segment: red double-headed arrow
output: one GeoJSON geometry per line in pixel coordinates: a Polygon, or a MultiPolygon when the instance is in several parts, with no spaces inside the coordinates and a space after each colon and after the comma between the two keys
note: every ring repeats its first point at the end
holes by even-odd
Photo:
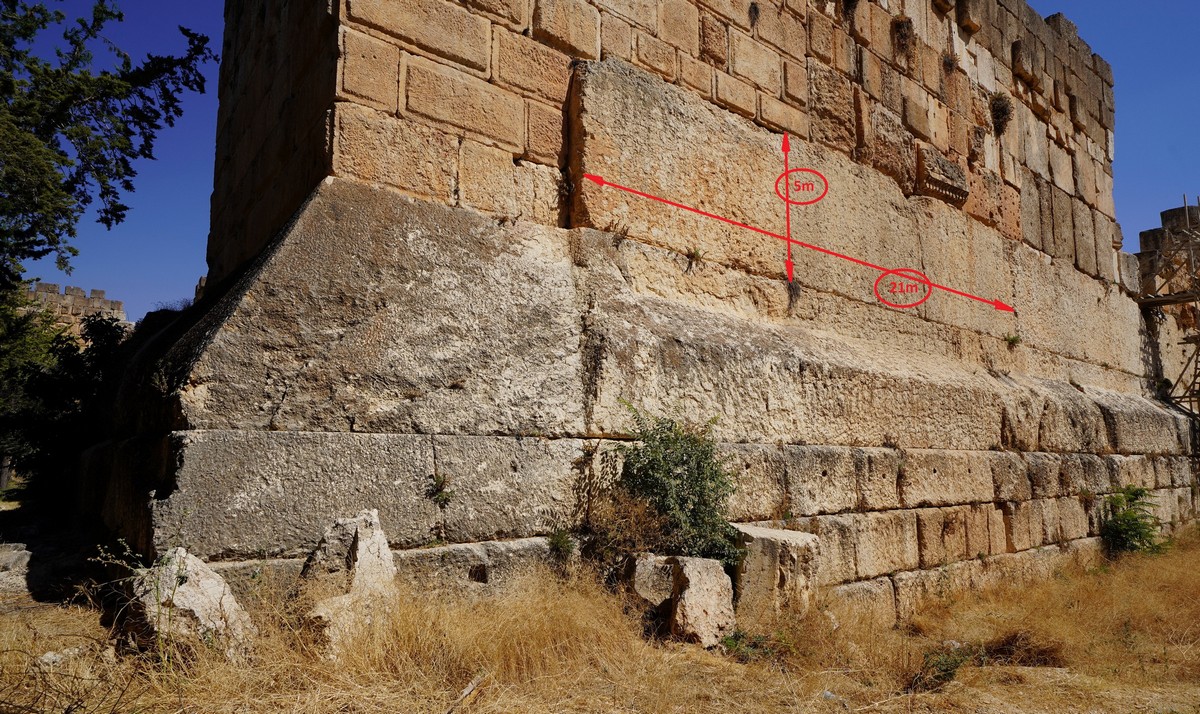
{"type": "MultiPolygon", "coordinates": [[[[804,248],[884,273],[895,272],[891,269],[822,247],[793,239],[788,235],[782,235],[671,200],[608,181],[598,175],[584,174],[584,178],[593,182],[602,187],[609,187],[722,222],[769,237],[784,241],[788,244],[788,257],[786,263],[790,281],[792,277],[791,245],[804,248]]],[[[1015,312],[1014,308],[997,299],[989,299],[929,281],[928,288],[940,290],[992,306],[998,311],[1015,312]]],[[[790,235],[790,211],[788,221],[790,235]]]]}

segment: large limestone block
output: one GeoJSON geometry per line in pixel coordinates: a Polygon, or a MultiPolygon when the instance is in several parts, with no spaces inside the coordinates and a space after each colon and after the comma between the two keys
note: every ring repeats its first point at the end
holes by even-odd
{"type": "Polygon", "coordinates": [[[737,571],[738,600],[736,609],[739,623],[743,628],[784,611],[805,612],[812,601],[819,551],[819,539],[812,534],[791,530],[783,530],[738,524],[734,527],[740,532],[745,555],[737,571]]]}
{"type": "Polygon", "coordinates": [[[1181,444],[1175,426],[1175,415],[1157,406],[1140,396],[1097,390],[1088,390],[1089,396],[1096,401],[1104,417],[1114,449],[1123,454],[1149,453],[1160,454],[1180,454],[1185,442],[1181,444]]]}
{"type": "Polygon", "coordinates": [[[787,509],[788,493],[789,450],[781,446],[753,444],[721,444],[721,450],[733,479],[735,489],[727,504],[726,511],[728,519],[735,521],[758,521],[784,517],[787,509]]]}
{"type": "MultiPolygon", "coordinates": [[[[572,220],[598,228],[617,224],[627,227],[631,236],[684,254],[695,247],[710,261],[777,278],[784,277],[784,242],[583,180],[584,173],[683,203],[782,235],[785,231],[784,203],[774,191],[776,180],[783,171],[782,138],[676,87],[616,61],[583,64],[577,71],[578,86],[572,173],[578,186],[572,220]]],[[[915,226],[903,195],[893,180],[835,151],[792,137],[790,166],[820,171],[829,181],[829,194],[817,204],[792,208],[793,237],[888,267],[919,267],[920,259],[915,226]]],[[[810,250],[795,250],[796,274],[803,284],[873,302],[872,284],[878,273],[810,250]]],[[[819,194],[821,180],[814,179],[819,194]]]]}
{"type": "Polygon", "coordinates": [[[722,638],[733,633],[736,624],[732,583],[719,561],[699,558],[677,557],[671,559],[673,567],[672,613],[669,630],[676,636],[707,648],[719,644],[722,638]]]}
{"type": "Polygon", "coordinates": [[[230,659],[239,659],[245,655],[256,632],[256,628],[223,579],[203,562],[183,548],[173,548],[162,556],[153,567],[139,572],[131,583],[132,605],[129,614],[140,638],[144,640],[176,642],[187,646],[200,642],[213,643],[230,659]]]}
{"type": "Polygon", "coordinates": [[[864,450],[841,447],[790,447],[785,450],[788,456],[787,469],[788,502],[794,515],[806,516],[847,511],[858,505],[857,484],[861,475],[867,473],[867,458],[864,450]]]}
{"type": "Polygon", "coordinates": [[[1063,261],[1054,261],[1047,255],[1015,242],[1011,247],[1017,317],[1013,334],[1021,336],[1021,344],[1064,356],[1118,368],[1137,374],[1143,371],[1140,341],[1131,336],[1140,330],[1141,320],[1138,305],[1120,292],[1112,290],[1074,269],[1073,265],[1063,261]]]}
{"type": "Polygon", "coordinates": [[[970,452],[920,450],[907,452],[900,488],[903,503],[906,508],[963,504],[991,501],[993,497],[993,477],[986,453],[970,452]]]}
{"type": "Polygon", "coordinates": [[[600,284],[589,326],[598,348],[592,430],[604,433],[628,432],[632,425],[623,401],[635,397],[642,408],[661,413],[684,411],[718,416],[715,432],[720,440],[759,442],[787,441],[873,447],[889,441],[916,448],[973,448],[1000,443],[999,395],[948,360],[930,360],[921,371],[897,367],[884,345],[851,345],[825,336],[691,308],[651,297],[635,301],[610,289],[606,295],[600,284]]]}
{"type": "Polygon", "coordinates": [[[172,441],[175,467],[173,488],[158,494],[151,504],[155,546],[161,553],[180,543],[200,557],[217,558],[305,555],[316,545],[332,515],[378,506],[382,524],[396,545],[416,545],[433,539],[439,519],[438,508],[426,495],[433,472],[432,437],[420,435],[234,431],[197,431],[177,433],[172,441]]]}
{"type": "Polygon", "coordinates": [[[861,514],[856,516],[856,531],[855,550],[857,562],[857,575],[859,579],[867,579],[897,571],[915,569],[920,563],[916,512],[911,510],[896,511],[861,514]]]}
{"type": "Polygon", "coordinates": [[[514,540],[459,544],[393,551],[398,578],[406,582],[415,591],[427,592],[442,590],[453,592],[468,592],[508,582],[513,575],[550,560],[551,554],[546,537],[535,537],[514,540]]]}
{"type": "Polygon", "coordinates": [[[547,533],[571,520],[576,502],[574,487],[580,475],[574,463],[584,454],[584,442],[575,439],[445,436],[434,436],[432,442],[436,473],[445,480],[447,492],[452,494],[442,511],[442,536],[454,541],[465,542],[504,538],[522,538],[547,533]]]}
{"type": "Polygon", "coordinates": [[[891,577],[883,577],[872,580],[861,581],[835,587],[831,590],[829,598],[835,614],[840,610],[845,610],[845,616],[860,622],[864,621],[873,627],[881,629],[891,628],[896,622],[896,604],[894,587],[891,577]]]}
{"type": "Polygon", "coordinates": [[[572,306],[576,297],[567,242],[545,230],[523,224],[506,227],[473,212],[405,198],[387,191],[337,179],[326,179],[283,236],[214,310],[175,347],[167,362],[173,366],[182,423],[194,429],[235,429],[457,433],[579,433],[584,418],[580,396],[580,321],[572,306]]]}

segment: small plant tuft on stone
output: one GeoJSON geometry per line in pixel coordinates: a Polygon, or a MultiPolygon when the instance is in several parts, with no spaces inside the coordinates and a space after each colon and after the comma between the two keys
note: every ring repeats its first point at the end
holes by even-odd
{"type": "Polygon", "coordinates": [[[1148,488],[1130,485],[1105,498],[1104,509],[1100,530],[1101,537],[1108,551],[1113,554],[1130,552],[1159,553],[1165,549],[1159,538],[1161,522],[1152,514],[1148,488]]]}
{"type": "Polygon", "coordinates": [[[792,314],[802,295],[802,287],[798,281],[793,280],[787,283],[787,290],[788,298],[787,311],[789,315],[792,314]]]}
{"type": "Polygon", "coordinates": [[[612,242],[613,248],[619,249],[624,242],[629,238],[629,227],[623,223],[616,221],[612,221],[605,227],[604,231],[613,235],[612,242]]]}
{"type": "Polygon", "coordinates": [[[700,250],[698,246],[690,246],[685,254],[687,261],[687,267],[685,268],[685,272],[689,273],[693,272],[694,268],[698,265],[702,264],[704,259],[704,253],[700,250]]]}
{"type": "Polygon", "coordinates": [[[1002,136],[1005,132],[1013,116],[1014,108],[1011,97],[1005,93],[1001,92],[994,92],[990,97],[989,102],[994,132],[997,137],[1002,136]]]}
{"type": "Polygon", "coordinates": [[[426,492],[426,496],[438,506],[438,508],[443,510],[452,502],[455,492],[449,489],[449,480],[445,475],[436,474],[431,477],[431,482],[429,487],[426,492]]]}
{"type": "Polygon", "coordinates": [[[942,55],[942,68],[944,73],[948,75],[953,74],[958,65],[959,59],[958,55],[951,51],[945,51],[942,55]]]}
{"type": "Polygon", "coordinates": [[[1015,348],[1021,344],[1023,340],[1020,335],[1013,334],[1009,334],[1004,336],[1004,340],[1007,344],[1010,350],[1015,348]]]}
{"type": "Polygon", "coordinates": [[[575,542],[568,530],[560,528],[552,532],[547,538],[548,547],[552,557],[561,562],[569,559],[574,552],[575,548],[575,542]]]}
{"type": "Polygon", "coordinates": [[[907,56],[912,48],[912,43],[914,35],[914,24],[911,18],[902,16],[895,19],[892,26],[896,48],[899,54],[907,56]]]}

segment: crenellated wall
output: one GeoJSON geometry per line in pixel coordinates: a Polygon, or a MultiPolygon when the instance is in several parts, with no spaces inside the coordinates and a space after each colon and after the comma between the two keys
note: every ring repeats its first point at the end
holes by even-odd
{"type": "Polygon", "coordinates": [[[31,304],[53,315],[57,323],[78,334],[84,317],[95,315],[114,318],[129,327],[122,301],[107,299],[104,290],[93,289],[88,293],[81,288],[67,285],[60,293],[60,285],[47,283],[37,283],[28,290],[26,297],[31,304]]]}
{"type": "Polygon", "coordinates": [[[578,522],[590,484],[611,475],[613,447],[632,432],[625,402],[714,424],[739,484],[732,507],[737,520],[782,522],[821,536],[820,582],[898,613],[951,572],[962,586],[1059,556],[1095,553],[1103,495],[1131,483],[1149,487],[1168,525],[1193,520],[1197,504],[1191,421],[1154,398],[1160,364],[1137,302],[1136,260],[1122,253],[1112,200],[1113,73],[1061,15],[1044,20],[1018,0],[745,1],[739,0],[353,0],[296,15],[284,0],[229,1],[207,311],[148,339],[125,387],[129,409],[95,459],[108,481],[105,518],[145,552],[180,544],[211,560],[299,556],[332,518],[376,507],[394,548],[535,537],[578,522]],[[788,212],[774,190],[788,133],[790,165],[820,172],[828,196],[788,212]],[[903,310],[877,299],[880,279],[903,269],[927,275],[928,300],[903,310]],[[794,282],[787,278],[785,232],[794,236],[794,282]],[[454,491],[445,503],[428,496],[438,482],[454,491]],[[680,208],[680,204],[733,220],[740,227],[680,208]],[[130,449],[154,454],[134,464],[130,449]]]}

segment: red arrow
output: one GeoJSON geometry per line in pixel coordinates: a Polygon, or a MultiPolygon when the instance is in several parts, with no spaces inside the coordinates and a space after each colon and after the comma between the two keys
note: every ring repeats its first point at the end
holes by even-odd
{"type": "MultiPolygon", "coordinates": [[[[610,182],[599,176],[585,173],[584,178],[593,182],[602,187],[607,186],[651,200],[751,231],[787,242],[789,246],[794,245],[857,264],[881,272],[888,272],[889,269],[866,261],[818,246],[800,241],[760,228],[628,187],[610,182]]],[[[1014,308],[997,299],[988,299],[930,281],[927,287],[940,290],[992,306],[997,311],[1015,312],[1014,308]]]]}
{"type": "Polygon", "coordinates": [[[793,281],[794,266],[791,251],[792,246],[790,212],[791,205],[790,198],[790,190],[791,180],[788,175],[790,170],[789,161],[790,144],[788,135],[785,131],[783,136],[782,149],[784,157],[785,208],[786,226],[787,254],[785,264],[789,283],[793,281]]]}

